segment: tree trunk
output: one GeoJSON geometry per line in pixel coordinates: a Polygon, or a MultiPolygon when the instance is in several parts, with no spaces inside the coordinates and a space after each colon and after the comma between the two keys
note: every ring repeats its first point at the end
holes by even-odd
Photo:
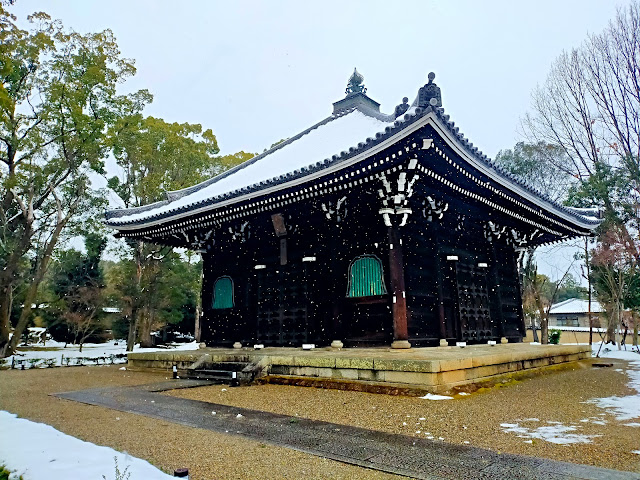
{"type": "Polygon", "coordinates": [[[202,300],[201,299],[201,291],[196,294],[195,322],[194,329],[194,336],[196,341],[200,344],[201,338],[201,312],[200,314],[202,300]]]}
{"type": "Polygon", "coordinates": [[[8,286],[3,288],[0,294],[0,358],[8,356],[6,351],[9,344],[10,326],[10,312],[8,296],[5,292],[12,288],[8,286]]]}
{"type": "Polygon", "coordinates": [[[26,295],[23,308],[12,338],[8,345],[8,348],[2,353],[9,354],[14,352],[19,340],[20,336],[25,329],[30,319],[33,305],[36,299],[39,286],[44,278],[46,272],[55,246],[60,234],[66,223],[69,217],[59,221],[45,249],[44,254],[37,268],[26,295]]]}
{"type": "MultiPolygon", "coordinates": [[[[26,225],[24,225],[20,240],[11,254],[8,258],[5,266],[0,273],[0,358],[6,357],[12,354],[15,348],[11,346],[9,336],[11,328],[10,321],[11,307],[13,299],[13,289],[17,276],[18,268],[21,260],[28,250],[32,233],[31,224],[27,219],[26,225]]],[[[19,338],[23,331],[16,329],[15,333],[19,338]]],[[[18,342],[14,342],[16,346],[18,342]]]]}
{"type": "Polygon", "coordinates": [[[544,344],[548,344],[548,318],[544,315],[541,319],[541,343],[544,344]]]}
{"type": "Polygon", "coordinates": [[[612,302],[607,308],[607,329],[606,334],[605,343],[611,343],[616,344],[615,334],[616,328],[615,307],[612,302]]]}
{"type": "Polygon", "coordinates": [[[37,273],[30,286],[25,297],[24,304],[21,314],[11,339],[7,345],[5,352],[5,356],[11,355],[16,350],[20,337],[26,328],[31,318],[32,307],[33,303],[36,299],[37,291],[43,276],[44,276],[44,272],[40,275],[37,273]]]}
{"type": "Polygon", "coordinates": [[[620,341],[618,336],[622,327],[622,316],[621,314],[622,310],[620,302],[616,302],[615,308],[616,314],[616,318],[614,334],[617,346],[618,346],[618,351],[622,349],[621,341],[620,341]]]}
{"type": "Polygon", "coordinates": [[[539,294],[536,294],[535,298],[537,307],[540,315],[541,337],[541,343],[546,345],[548,342],[548,316],[546,313],[539,294]]]}
{"type": "Polygon", "coordinates": [[[537,329],[536,325],[535,318],[532,317],[531,322],[533,337],[533,342],[539,343],[538,342],[540,341],[538,336],[537,329]]]}
{"type": "Polygon", "coordinates": [[[127,346],[126,350],[129,352],[132,352],[134,348],[137,335],[138,325],[138,309],[136,308],[132,310],[129,325],[129,330],[127,340],[127,346]]]}
{"type": "Polygon", "coordinates": [[[136,293],[132,301],[133,301],[131,320],[129,326],[129,331],[127,341],[127,351],[133,351],[140,323],[139,318],[142,310],[139,307],[141,303],[141,297],[142,267],[143,245],[145,244],[141,241],[137,241],[134,253],[134,260],[136,263],[136,275],[135,279],[136,285],[136,293]]]}
{"type": "Polygon", "coordinates": [[[154,346],[153,340],[151,336],[151,331],[153,322],[153,318],[147,310],[140,320],[139,324],[140,346],[144,348],[150,348],[154,346]]]}

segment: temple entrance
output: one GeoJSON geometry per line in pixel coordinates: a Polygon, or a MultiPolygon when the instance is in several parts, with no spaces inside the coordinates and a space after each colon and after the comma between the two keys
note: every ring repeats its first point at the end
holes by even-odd
{"type": "Polygon", "coordinates": [[[258,343],[276,346],[300,346],[308,341],[308,315],[309,311],[308,298],[308,287],[304,264],[290,264],[286,265],[268,266],[257,271],[257,297],[256,334],[258,343]]]}
{"type": "Polygon", "coordinates": [[[476,262],[462,259],[455,264],[456,291],[457,295],[458,331],[460,340],[472,342],[489,340],[495,337],[492,330],[486,272],[487,272],[486,264],[476,262]]]}

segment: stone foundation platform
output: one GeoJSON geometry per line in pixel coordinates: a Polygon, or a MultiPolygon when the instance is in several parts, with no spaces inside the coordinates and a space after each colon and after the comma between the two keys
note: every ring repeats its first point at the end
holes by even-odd
{"type": "Polygon", "coordinates": [[[258,363],[262,372],[260,381],[274,383],[321,386],[327,388],[349,389],[385,393],[414,394],[424,392],[442,393],[458,390],[472,390],[508,379],[516,379],[534,375],[559,366],[571,367],[572,363],[591,358],[591,353],[589,345],[532,345],[524,343],[494,345],[473,345],[462,348],[456,347],[415,348],[408,350],[393,350],[389,348],[362,348],[342,349],[322,348],[306,351],[295,348],[267,348],[260,350],[249,348],[236,349],[206,348],[194,351],[139,353],[129,353],[128,358],[129,369],[150,369],[170,371],[175,364],[181,372],[206,355],[206,361],[211,363],[228,361],[258,363]]]}

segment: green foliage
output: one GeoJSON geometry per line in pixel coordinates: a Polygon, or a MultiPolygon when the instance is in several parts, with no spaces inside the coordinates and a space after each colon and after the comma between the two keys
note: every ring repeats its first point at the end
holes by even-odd
{"type": "MultiPolygon", "coordinates": [[[[275,147],[288,140],[288,138],[284,138],[286,139],[282,139],[270,145],[269,149],[271,149],[275,147]]],[[[267,151],[267,149],[264,150],[267,151]]]]}
{"type": "Polygon", "coordinates": [[[554,329],[550,329],[548,335],[548,343],[551,344],[559,344],[561,334],[561,330],[554,329]]]}
{"type": "Polygon", "coordinates": [[[202,268],[201,262],[193,263],[186,261],[173,251],[167,249],[162,254],[156,253],[156,260],[141,271],[140,283],[136,283],[137,265],[131,261],[123,260],[110,267],[107,280],[109,287],[110,303],[121,307],[121,316],[115,323],[119,339],[128,326],[132,316],[136,310],[144,317],[151,319],[156,329],[168,323],[177,326],[183,322],[189,325],[185,330],[192,332],[195,312],[196,299],[199,294],[202,268]]]}
{"type": "MultiPolygon", "coordinates": [[[[116,456],[114,456],[115,468],[115,480],[129,480],[131,473],[127,471],[129,470],[129,466],[127,466],[122,472],[119,468],[118,461],[116,456]]],[[[106,479],[106,476],[103,475],[103,479],[107,480],[106,479]]]]}
{"type": "Polygon", "coordinates": [[[625,308],[633,309],[637,312],[640,311],[640,272],[635,271],[631,277],[628,281],[629,283],[628,290],[625,297],[623,301],[625,308]]]}
{"type": "Polygon", "coordinates": [[[47,283],[52,296],[44,318],[50,327],[50,331],[56,340],[65,341],[83,342],[88,335],[94,334],[102,329],[101,321],[104,317],[103,311],[105,282],[100,259],[106,245],[106,239],[97,233],[88,233],[85,237],[85,244],[86,254],[75,250],[62,251],[52,266],[50,278],[47,283]]]}
{"type": "Polygon", "coordinates": [[[136,72],[132,61],[122,58],[113,34],[110,30],[84,35],[64,29],[61,23],[42,13],[31,16],[32,31],[20,30],[15,24],[15,19],[0,5],[0,184],[0,283],[4,288],[0,290],[0,354],[7,354],[10,316],[8,308],[23,279],[28,279],[17,326],[17,339],[29,320],[31,307],[58,243],[82,231],[95,228],[104,203],[103,195],[90,189],[90,172],[104,174],[104,160],[110,149],[107,133],[126,109],[139,108],[150,98],[141,92],[128,96],[117,95],[116,86],[136,72]]]}
{"type": "Polygon", "coordinates": [[[163,198],[163,192],[179,189],[203,181],[211,173],[221,169],[215,156],[219,151],[217,141],[211,130],[203,130],[201,125],[184,123],[169,123],[153,117],[143,117],[137,113],[132,115],[124,116],[117,121],[110,131],[110,141],[116,161],[126,172],[125,178],[112,177],[109,181],[109,185],[123,200],[127,206],[137,206],[159,200],[163,198]]]}
{"type": "MultiPolygon", "coordinates": [[[[587,299],[587,289],[581,286],[577,279],[570,274],[567,274],[565,278],[558,287],[554,303],[558,303],[573,298],[587,299]]],[[[555,282],[553,282],[553,283],[555,287],[555,282]]]]}
{"type": "Polygon", "coordinates": [[[589,207],[598,206],[603,208],[605,212],[607,223],[625,223],[633,217],[635,202],[633,198],[631,184],[625,171],[610,165],[602,164],[587,178],[571,186],[565,204],[576,207],[589,207]]]}
{"type": "Polygon", "coordinates": [[[224,155],[216,158],[221,170],[219,172],[213,171],[214,174],[220,173],[236,166],[249,160],[255,156],[255,154],[242,151],[240,151],[233,154],[224,155]]]}
{"type": "MultiPolygon", "coordinates": [[[[0,480],[9,480],[10,476],[12,473],[12,471],[8,470],[5,465],[0,465],[0,480]]],[[[21,474],[19,477],[12,476],[11,478],[15,480],[24,480],[24,478],[21,474]]]]}
{"type": "Polygon", "coordinates": [[[562,200],[566,197],[568,189],[577,181],[567,170],[566,163],[567,159],[565,153],[560,147],[542,142],[533,143],[518,142],[513,149],[502,150],[496,155],[495,162],[513,175],[536,188],[554,200],[562,200]]]}

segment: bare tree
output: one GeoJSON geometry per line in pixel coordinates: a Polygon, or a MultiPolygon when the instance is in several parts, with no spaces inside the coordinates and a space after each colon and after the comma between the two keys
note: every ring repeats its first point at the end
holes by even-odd
{"type": "MultiPolygon", "coordinates": [[[[524,311],[533,318],[537,315],[540,320],[541,338],[540,340],[542,344],[548,344],[548,330],[550,311],[552,306],[556,301],[559,291],[562,287],[569,276],[573,263],[566,269],[561,277],[558,281],[553,282],[545,275],[539,274],[535,260],[534,251],[533,249],[526,252],[523,258],[521,266],[523,290],[522,291],[524,311]]],[[[536,326],[534,322],[532,325],[534,336],[534,341],[537,341],[536,334],[536,326]]]]}
{"type": "Polygon", "coordinates": [[[621,342],[616,338],[622,327],[622,313],[625,301],[629,294],[629,289],[632,283],[632,279],[636,273],[640,256],[640,242],[634,240],[627,230],[614,224],[602,237],[602,241],[593,252],[593,266],[596,290],[600,299],[606,306],[608,322],[606,341],[616,343],[621,350],[621,342]]]}
{"type": "Polygon", "coordinates": [[[589,36],[581,47],[564,53],[556,60],[544,84],[533,92],[533,112],[524,119],[525,132],[535,140],[557,145],[563,149],[570,161],[558,166],[568,171],[583,184],[583,195],[575,203],[596,201],[604,208],[609,218],[638,225],[638,203],[640,183],[640,4],[636,0],[627,7],[619,9],[617,15],[601,34],[589,36]]]}

